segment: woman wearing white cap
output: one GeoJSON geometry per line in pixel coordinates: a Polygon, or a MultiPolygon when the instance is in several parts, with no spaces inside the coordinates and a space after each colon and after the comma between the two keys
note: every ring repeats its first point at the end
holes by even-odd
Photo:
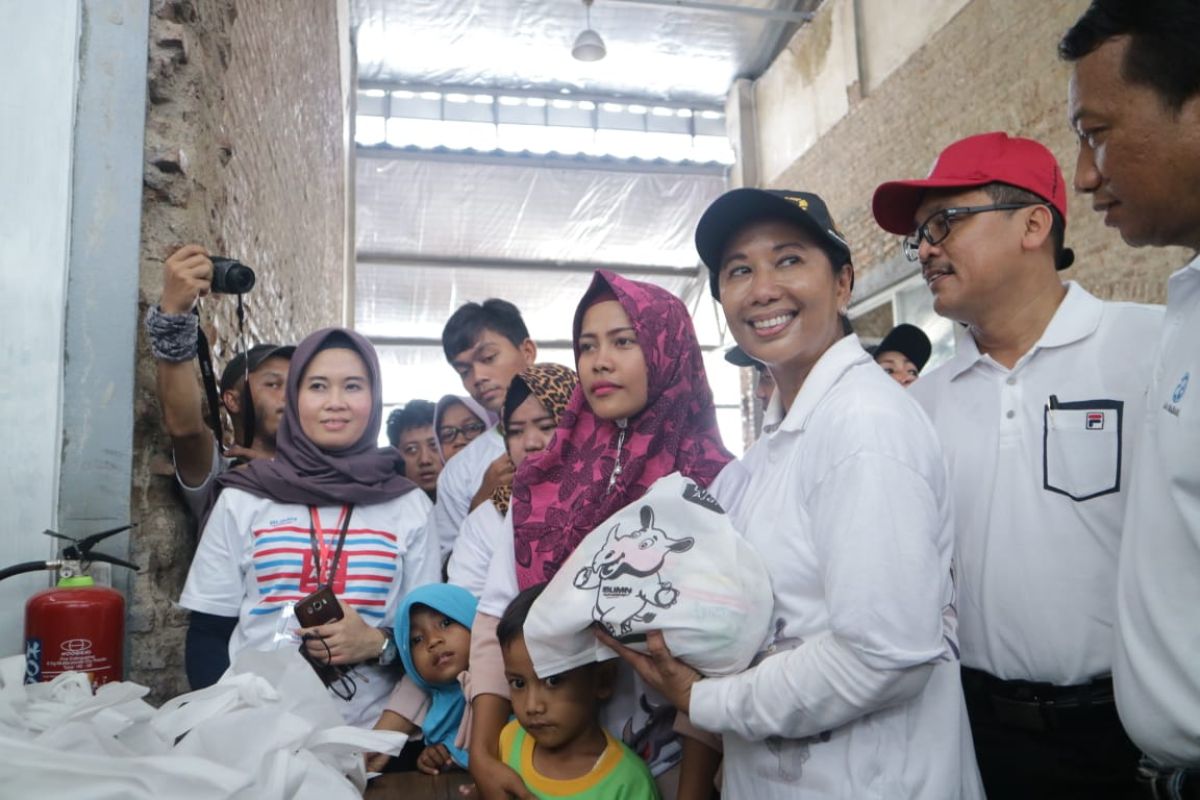
{"type": "Polygon", "coordinates": [[[696,235],[698,251],[711,272],[711,288],[741,349],[769,367],[779,386],[766,413],[763,435],[743,458],[751,477],[733,520],[769,565],[775,598],[775,627],[755,666],[737,676],[704,679],[669,654],[659,635],[650,634],[650,657],[619,648],[646,679],[691,716],[692,723],[724,738],[724,798],[969,798],[982,797],[963,704],[958,665],[952,569],[952,518],[945,470],[934,430],[916,403],[877,366],[842,322],[854,282],[849,247],[836,229],[821,198],[809,193],[740,189],[718,198],[701,218],[696,235]]]}

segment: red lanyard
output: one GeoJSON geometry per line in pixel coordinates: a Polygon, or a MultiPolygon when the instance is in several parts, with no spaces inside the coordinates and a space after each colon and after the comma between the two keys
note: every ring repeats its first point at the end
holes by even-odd
{"type": "Polygon", "coordinates": [[[340,533],[335,552],[330,559],[330,546],[320,525],[319,512],[318,508],[314,506],[309,506],[311,527],[310,531],[314,561],[314,571],[318,587],[333,585],[336,576],[337,566],[340,558],[352,511],[352,506],[343,504],[337,523],[340,533]],[[328,582],[322,582],[322,565],[328,565],[328,582]]]}

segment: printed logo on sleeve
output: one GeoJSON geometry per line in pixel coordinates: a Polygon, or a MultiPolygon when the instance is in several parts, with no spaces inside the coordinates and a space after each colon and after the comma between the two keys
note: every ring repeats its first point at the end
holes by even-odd
{"type": "Polygon", "coordinates": [[[1104,430],[1105,414],[1101,411],[1094,411],[1092,412],[1087,412],[1085,425],[1087,430],[1104,430]]]}
{"type": "Polygon", "coordinates": [[[720,505],[714,496],[694,483],[687,483],[684,490],[683,499],[708,510],[718,513],[724,513],[724,509],[720,505]]]}
{"type": "Polygon", "coordinates": [[[1174,389],[1170,400],[1162,406],[1169,413],[1178,417],[1180,414],[1180,406],[1187,390],[1190,378],[1190,372],[1185,372],[1181,377],[1174,389]]]}

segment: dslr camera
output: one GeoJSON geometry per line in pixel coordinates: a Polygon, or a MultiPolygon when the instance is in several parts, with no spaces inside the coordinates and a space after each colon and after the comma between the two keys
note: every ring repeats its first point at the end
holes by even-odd
{"type": "Polygon", "coordinates": [[[240,295],[250,291],[255,284],[256,278],[254,271],[246,265],[234,259],[223,257],[215,256],[210,259],[213,265],[213,271],[210,290],[212,293],[240,295]]]}

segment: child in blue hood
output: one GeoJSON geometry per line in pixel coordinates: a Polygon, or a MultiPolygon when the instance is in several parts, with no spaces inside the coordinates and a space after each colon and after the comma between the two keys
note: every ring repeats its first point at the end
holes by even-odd
{"type": "MultiPolygon", "coordinates": [[[[392,710],[384,710],[375,728],[411,733],[421,730],[426,746],[417,759],[417,768],[430,775],[456,768],[466,769],[468,763],[467,751],[454,745],[466,705],[459,677],[467,670],[471,638],[470,631],[476,612],[476,598],[464,588],[449,584],[428,584],[415,589],[405,596],[396,614],[395,639],[407,677],[429,696],[428,710],[419,724],[392,710]]],[[[379,770],[387,761],[387,755],[375,755],[368,762],[368,769],[379,770]]]]}

